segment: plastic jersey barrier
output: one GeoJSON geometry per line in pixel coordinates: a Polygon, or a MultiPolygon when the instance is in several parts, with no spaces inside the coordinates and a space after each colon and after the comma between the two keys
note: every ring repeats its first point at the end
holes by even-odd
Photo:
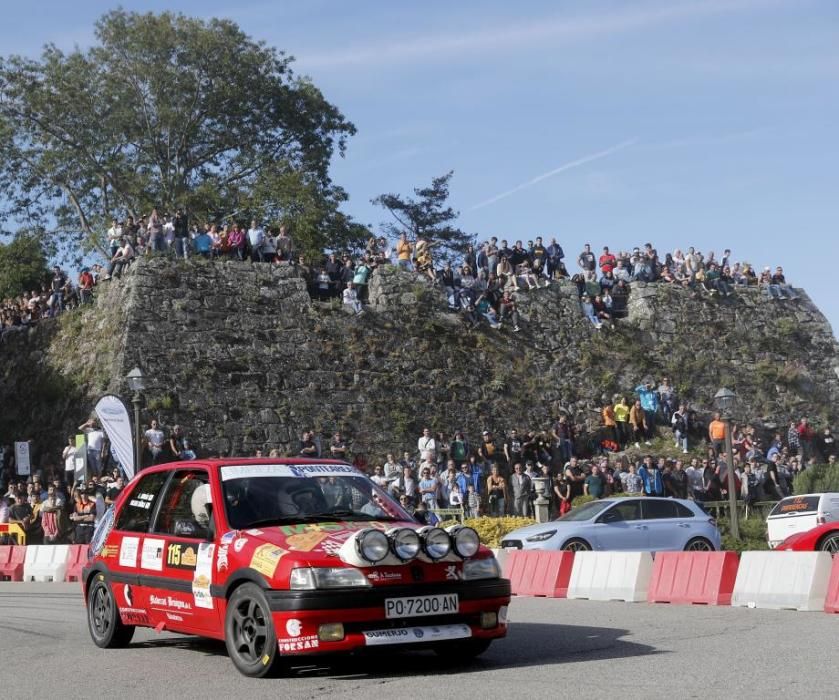
{"type": "Polygon", "coordinates": [[[575,553],[567,598],[609,601],[616,600],[630,602],[639,602],[646,601],[653,565],[652,555],[648,552],[595,552],[586,551],[575,553]]]}
{"type": "Polygon", "coordinates": [[[730,605],[738,568],[739,558],[736,552],[656,552],[647,600],[652,603],[730,605]]]}
{"type": "Polygon", "coordinates": [[[831,555],[827,552],[764,551],[750,551],[742,554],[732,597],[732,606],[777,609],[792,609],[805,611],[824,610],[832,564],[831,555]]]}
{"type": "Polygon", "coordinates": [[[566,598],[574,559],[574,552],[531,550],[512,550],[508,552],[504,568],[504,577],[510,579],[513,595],[538,596],[556,598],[566,598]]]}

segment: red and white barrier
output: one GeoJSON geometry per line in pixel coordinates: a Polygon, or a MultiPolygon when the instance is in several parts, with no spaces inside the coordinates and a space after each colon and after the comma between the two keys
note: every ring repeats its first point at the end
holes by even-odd
{"type": "Polygon", "coordinates": [[[629,602],[639,602],[646,601],[653,565],[652,555],[648,552],[611,552],[577,552],[574,559],[567,597],[571,599],[585,599],[603,601],[617,600],[629,602]]]}
{"type": "Polygon", "coordinates": [[[739,557],[735,552],[657,552],[655,557],[647,600],[652,603],[723,605],[730,605],[738,569],[739,557]]]}
{"type": "Polygon", "coordinates": [[[23,570],[23,581],[64,581],[70,554],[70,545],[28,545],[26,549],[26,555],[23,570]]]}
{"type": "Polygon", "coordinates": [[[26,556],[26,547],[17,545],[5,545],[0,547],[0,580],[7,578],[12,581],[22,581],[24,564],[26,556]]]}
{"type": "Polygon", "coordinates": [[[777,609],[791,609],[803,611],[824,611],[832,565],[831,555],[826,552],[760,551],[742,553],[731,602],[732,606],[777,609]]]}
{"type": "Polygon", "coordinates": [[[510,550],[507,555],[503,570],[505,578],[510,579],[513,595],[537,596],[555,598],[563,598],[567,595],[574,559],[574,552],[534,550],[510,550]]]}
{"type": "Polygon", "coordinates": [[[832,565],[825,602],[825,611],[831,613],[839,613],[839,556],[833,556],[832,565]]]}

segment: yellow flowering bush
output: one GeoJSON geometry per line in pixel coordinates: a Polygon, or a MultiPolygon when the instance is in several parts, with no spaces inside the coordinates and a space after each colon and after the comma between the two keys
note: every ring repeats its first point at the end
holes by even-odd
{"type": "Polygon", "coordinates": [[[465,520],[464,524],[475,529],[479,535],[481,543],[489,547],[495,548],[499,547],[502,539],[506,534],[519,528],[534,524],[536,521],[532,518],[509,516],[500,518],[486,517],[482,517],[465,520]]]}

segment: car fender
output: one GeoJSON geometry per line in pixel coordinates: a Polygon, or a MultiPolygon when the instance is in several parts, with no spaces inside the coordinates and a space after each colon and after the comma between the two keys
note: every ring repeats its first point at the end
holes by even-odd
{"type": "Polygon", "coordinates": [[[212,597],[227,598],[233,589],[246,582],[250,582],[255,584],[266,590],[272,588],[270,584],[261,573],[249,567],[241,567],[231,572],[223,585],[214,585],[210,588],[212,597]]]}

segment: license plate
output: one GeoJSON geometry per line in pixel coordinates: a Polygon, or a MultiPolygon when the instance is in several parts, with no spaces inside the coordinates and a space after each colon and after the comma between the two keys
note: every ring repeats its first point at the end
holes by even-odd
{"type": "Polygon", "coordinates": [[[456,614],[458,610],[458,594],[447,594],[390,598],[385,600],[385,615],[387,619],[429,616],[444,614],[456,614]]]}
{"type": "Polygon", "coordinates": [[[468,638],[472,636],[470,627],[466,624],[400,628],[394,629],[363,631],[365,645],[370,646],[404,644],[468,638]]]}

